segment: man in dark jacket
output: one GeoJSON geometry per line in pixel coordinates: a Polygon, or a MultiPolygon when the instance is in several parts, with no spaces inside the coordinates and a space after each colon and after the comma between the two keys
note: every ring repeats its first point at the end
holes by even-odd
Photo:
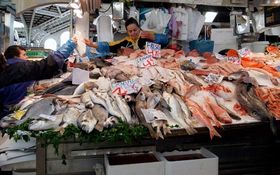
{"type": "MultiPolygon", "coordinates": [[[[27,91],[28,87],[32,84],[33,80],[39,80],[44,79],[51,78],[59,73],[63,66],[64,60],[68,58],[75,48],[76,46],[76,37],[69,41],[56,51],[49,55],[47,58],[40,61],[30,61],[21,59],[17,57],[9,58],[6,60],[4,56],[0,54],[0,63],[3,63],[0,67],[0,99],[1,111],[0,118],[8,114],[9,112],[9,108],[23,99],[27,95],[27,91]]],[[[8,52],[5,52],[5,55],[9,56],[8,52]]]]}

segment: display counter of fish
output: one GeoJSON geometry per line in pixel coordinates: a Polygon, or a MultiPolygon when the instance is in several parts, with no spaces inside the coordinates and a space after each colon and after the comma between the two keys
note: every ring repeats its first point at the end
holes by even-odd
{"type": "Polygon", "coordinates": [[[51,129],[63,133],[65,127],[72,124],[89,133],[95,130],[102,132],[104,128],[111,127],[120,120],[132,124],[140,124],[146,126],[149,130],[151,137],[156,138],[163,138],[178,129],[184,130],[189,135],[196,134],[199,127],[208,127],[211,139],[215,136],[222,137],[218,130],[226,125],[230,125],[270,120],[272,130],[275,134],[274,120],[280,116],[279,107],[280,95],[279,78],[275,72],[271,73],[265,69],[244,67],[241,63],[236,64],[221,58],[217,58],[213,55],[202,56],[198,55],[187,55],[182,51],[177,52],[173,51],[162,50],[162,57],[158,59],[156,65],[144,67],[138,65],[137,55],[143,56],[144,51],[137,51],[129,56],[113,57],[112,65],[101,60],[89,63],[93,74],[99,76],[92,76],[89,81],[76,86],[66,81],[62,81],[46,90],[43,96],[28,96],[22,102],[18,104],[17,111],[1,119],[1,127],[10,127],[20,124],[30,118],[29,130],[37,131],[51,129]],[[213,74],[221,76],[218,82],[213,74]],[[68,88],[67,92],[62,90],[68,88]]]}

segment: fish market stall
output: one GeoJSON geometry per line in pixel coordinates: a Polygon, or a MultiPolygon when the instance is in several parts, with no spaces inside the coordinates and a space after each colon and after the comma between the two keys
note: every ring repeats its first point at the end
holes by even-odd
{"type": "MultiPolygon", "coordinates": [[[[270,151],[275,150],[273,142],[276,138],[279,114],[279,73],[276,69],[280,51],[266,54],[256,59],[256,54],[242,50],[229,50],[225,56],[207,53],[202,55],[195,50],[186,54],[182,51],[160,49],[160,58],[154,58],[143,50],[138,50],[127,56],[120,56],[109,59],[94,59],[76,64],[72,71],[72,78],[49,80],[50,86],[46,86],[47,83],[32,96],[28,96],[18,105],[17,110],[12,114],[1,119],[1,125],[10,136],[15,138],[30,137],[37,137],[37,171],[42,174],[55,171],[50,168],[59,162],[64,162],[68,168],[73,162],[84,159],[80,162],[102,162],[100,156],[106,153],[117,153],[153,150],[162,151],[178,149],[188,149],[206,147],[218,154],[222,161],[220,171],[226,173],[226,159],[229,149],[248,149],[247,152],[241,151],[246,157],[254,147],[263,151],[257,144],[263,145],[270,148],[267,154],[272,154],[270,151]],[[87,71],[88,78],[83,82],[73,85],[76,71],[87,71]],[[49,152],[58,152],[58,157],[49,152]],[[47,150],[42,144],[49,145],[47,150]],[[54,150],[50,148],[50,144],[54,146],[54,150]],[[223,151],[227,152],[224,156],[223,151]]],[[[259,156],[267,153],[258,152],[259,156]]]]}

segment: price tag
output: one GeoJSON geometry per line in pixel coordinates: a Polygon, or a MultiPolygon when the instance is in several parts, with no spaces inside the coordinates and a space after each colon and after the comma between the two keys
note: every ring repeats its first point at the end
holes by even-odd
{"type": "Polygon", "coordinates": [[[39,117],[52,121],[55,121],[56,120],[56,116],[52,115],[40,114],[39,117]]]}
{"type": "Polygon", "coordinates": [[[246,48],[243,48],[239,50],[238,51],[239,56],[241,57],[245,57],[251,54],[251,50],[250,49],[245,47],[246,48]]]}
{"type": "Polygon", "coordinates": [[[135,80],[128,80],[126,81],[121,82],[117,83],[114,83],[111,85],[112,89],[112,93],[115,93],[122,96],[129,94],[140,92],[138,91],[141,89],[141,85],[135,80]]]}
{"type": "Polygon", "coordinates": [[[239,64],[240,66],[241,62],[241,58],[239,57],[227,57],[227,61],[234,64],[239,64]]]}
{"type": "Polygon", "coordinates": [[[214,53],[215,57],[218,59],[222,61],[226,60],[226,56],[220,55],[222,54],[214,53]]]}
{"type": "Polygon", "coordinates": [[[224,76],[212,73],[209,73],[211,74],[207,74],[209,75],[203,80],[209,84],[213,84],[217,83],[217,84],[221,83],[224,77],[224,76]]]}
{"type": "Polygon", "coordinates": [[[149,67],[155,65],[156,65],[156,60],[151,57],[153,56],[149,55],[145,55],[145,56],[137,58],[137,66],[141,68],[144,68],[149,67]]]}
{"type": "Polygon", "coordinates": [[[159,44],[148,42],[146,42],[146,52],[149,56],[150,55],[154,58],[160,58],[161,56],[161,45],[159,44]]]}
{"type": "Polygon", "coordinates": [[[74,68],[72,72],[72,84],[77,85],[81,84],[81,83],[89,81],[89,71],[86,71],[78,68],[74,68]]]}

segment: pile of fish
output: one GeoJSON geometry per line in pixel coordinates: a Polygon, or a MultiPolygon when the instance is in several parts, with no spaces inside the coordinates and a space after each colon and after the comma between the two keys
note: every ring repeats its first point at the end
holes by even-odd
{"type": "MultiPolygon", "coordinates": [[[[92,132],[94,129],[102,132],[104,128],[111,127],[121,120],[130,124],[141,124],[147,127],[152,138],[164,138],[166,134],[171,134],[173,129],[184,129],[190,135],[197,133],[197,127],[208,127],[211,138],[221,136],[217,129],[229,124],[244,123],[263,121],[271,121],[272,132],[276,132],[273,124],[274,120],[280,116],[278,105],[280,91],[278,74],[256,67],[248,67],[248,60],[257,61],[254,57],[246,57],[246,66],[241,65],[244,58],[239,56],[240,62],[236,64],[223,57],[212,54],[199,55],[195,50],[186,55],[183,51],[161,50],[161,58],[153,60],[153,64],[146,66],[140,65],[138,58],[145,55],[145,51],[139,50],[127,56],[115,57],[111,60],[96,59],[86,63],[80,63],[77,67],[90,71],[90,81],[75,86],[67,81],[61,81],[35,96],[27,96],[18,106],[18,110],[0,120],[1,127],[9,127],[20,124],[30,118],[29,130],[42,130],[53,129],[62,133],[66,126],[73,124],[88,133],[92,132]]],[[[261,62],[268,67],[273,67],[266,62],[261,62]]]]}

